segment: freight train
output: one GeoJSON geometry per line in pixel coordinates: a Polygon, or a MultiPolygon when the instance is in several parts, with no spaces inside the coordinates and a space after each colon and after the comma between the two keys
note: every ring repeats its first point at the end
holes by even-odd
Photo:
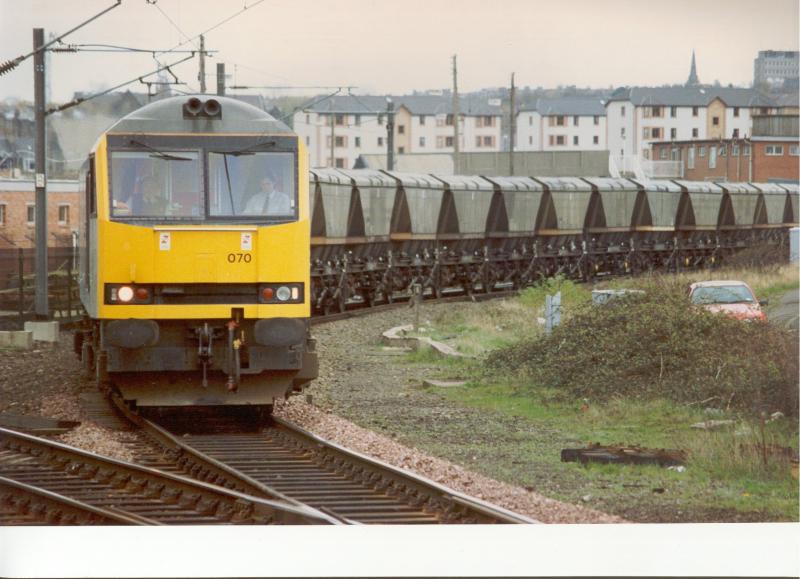
{"type": "Polygon", "coordinates": [[[627,274],[656,269],[676,271],[685,268],[714,266],[742,248],[763,245],[788,249],[788,228],[798,225],[798,188],[796,184],[704,182],[658,180],[645,183],[619,178],[445,176],[362,170],[312,169],[311,175],[313,191],[311,229],[311,296],[315,313],[340,312],[355,301],[369,305],[414,290],[439,297],[447,289],[458,288],[467,294],[523,287],[547,276],[562,275],[588,281],[598,276],[627,274]]]}
{"type": "Polygon", "coordinates": [[[788,247],[788,228],[798,222],[798,185],[664,181],[641,183],[628,179],[592,178],[446,176],[363,170],[308,169],[305,145],[287,127],[259,109],[230,98],[195,96],[163,99],[126,116],[101,135],[83,168],[79,237],[80,289],[87,317],[74,345],[86,369],[138,407],[255,406],[269,411],[275,399],[300,390],[317,375],[317,359],[309,328],[309,317],[394,300],[416,292],[433,297],[455,290],[468,294],[524,287],[544,277],[560,274],[581,279],[660,268],[669,270],[716,265],[737,250],[757,245],[788,247]]]}

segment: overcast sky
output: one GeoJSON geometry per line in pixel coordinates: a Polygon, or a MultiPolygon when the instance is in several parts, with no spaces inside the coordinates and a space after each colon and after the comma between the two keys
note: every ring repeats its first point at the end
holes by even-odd
{"type": "MultiPolygon", "coordinates": [[[[683,83],[688,77],[692,48],[696,51],[700,82],[747,85],[753,80],[753,61],[760,49],[798,50],[798,1],[792,0],[672,0],[665,2],[638,0],[325,0],[300,2],[288,0],[150,0],[123,0],[123,4],[64,40],[73,43],[102,43],[166,50],[228,18],[246,6],[252,7],[206,35],[206,48],[220,51],[207,61],[209,91],[214,91],[216,61],[226,62],[229,85],[353,85],[359,93],[400,93],[451,86],[451,55],[458,54],[460,91],[507,85],[513,70],[519,86],[571,85],[597,87],[683,83]]],[[[33,26],[60,34],[109,5],[115,0],[0,0],[0,62],[30,51],[33,26]]],[[[150,54],[52,54],[50,71],[53,100],[69,100],[75,91],[93,91],[118,84],[158,68],[150,54]]],[[[31,60],[0,79],[0,97],[33,98],[31,60]]],[[[174,68],[180,79],[197,91],[197,59],[174,68]]],[[[161,62],[174,62],[180,55],[161,55],[161,62]]],[[[131,90],[145,90],[137,82],[131,90]]]]}

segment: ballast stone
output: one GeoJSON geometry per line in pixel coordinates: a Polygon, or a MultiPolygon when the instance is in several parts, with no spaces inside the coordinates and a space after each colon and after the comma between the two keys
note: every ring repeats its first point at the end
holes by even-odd
{"type": "Polygon", "coordinates": [[[32,332],[33,340],[36,341],[55,343],[59,341],[59,326],[58,322],[52,321],[29,321],[24,324],[25,331],[32,332]]]}
{"type": "Polygon", "coordinates": [[[32,349],[34,339],[32,331],[0,331],[0,348],[21,349],[27,350],[32,349]]]}

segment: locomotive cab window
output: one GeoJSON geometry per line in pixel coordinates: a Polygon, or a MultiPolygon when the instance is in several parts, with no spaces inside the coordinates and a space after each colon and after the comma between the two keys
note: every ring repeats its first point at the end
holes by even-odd
{"type": "Polygon", "coordinates": [[[111,216],[117,218],[183,218],[199,217],[203,215],[203,201],[199,151],[169,151],[112,151],[111,156],[111,216]]]}
{"type": "Polygon", "coordinates": [[[236,153],[210,152],[209,157],[209,215],[213,217],[282,218],[295,217],[297,205],[295,170],[295,154],[287,152],[268,152],[236,153]]]}

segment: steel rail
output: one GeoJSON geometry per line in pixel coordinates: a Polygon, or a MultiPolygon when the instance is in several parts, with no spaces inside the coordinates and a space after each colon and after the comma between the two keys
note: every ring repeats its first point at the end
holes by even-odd
{"type": "Polygon", "coordinates": [[[157,525],[161,523],[140,516],[111,509],[98,507],[48,490],[34,485],[13,480],[0,475],[0,525],[82,525],[105,524],[134,525],[157,525]]]}
{"type": "Polygon", "coordinates": [[[0,475],[23,484],[33,483],[52,492],[98,507],[114,508],[117,514],[130,517],[143,517],[142,523],[154,521],[172,524],[338,524],[338,520],[320,511],[307,507],[256,497],[190,478],[88,452],[53,441],[6,429],[0,427],[0,475]]]}

